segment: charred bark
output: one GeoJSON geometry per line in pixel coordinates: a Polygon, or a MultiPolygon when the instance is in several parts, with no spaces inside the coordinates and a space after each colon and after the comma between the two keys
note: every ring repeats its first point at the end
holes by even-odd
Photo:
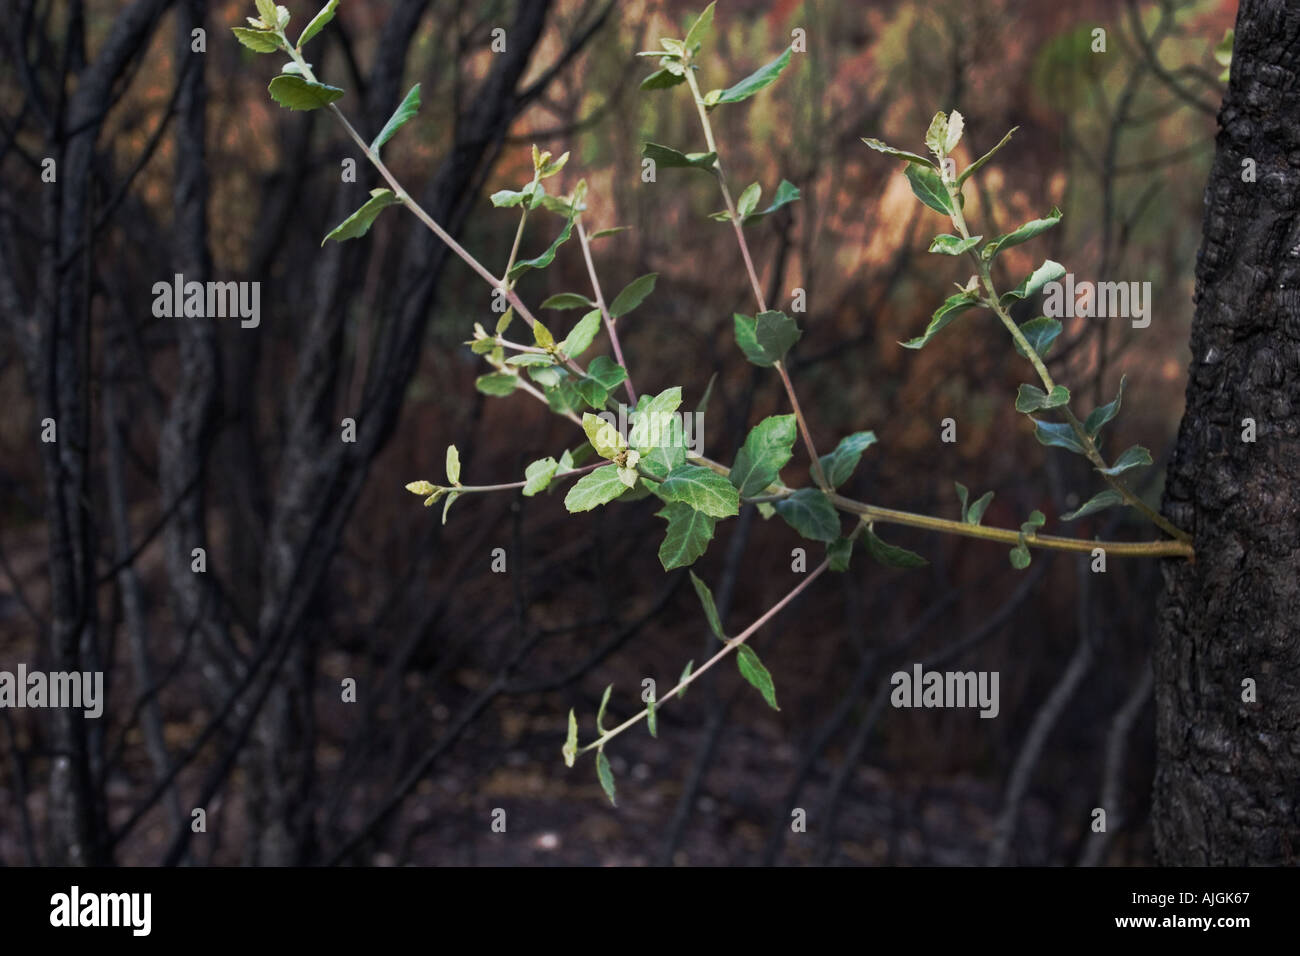
{"type": "Polygon", "coordinates": [[[1300,844],[1300,571],[1300,371],[1300,126],[1300,7],[1282,0],[1243,0],[1239,11],[1230,81],[1222,107],[1214,162],[1206,192],[1203,237],[1196,270],[1196,302],[1185,413],[1169,471],[1165,501],[1166,514],[1195,535],[1196,562],[1168,562],[1155,662],[1158,748],[1154,816],[1158,856],[1166,865],[1295,864],[1300,844]]]}

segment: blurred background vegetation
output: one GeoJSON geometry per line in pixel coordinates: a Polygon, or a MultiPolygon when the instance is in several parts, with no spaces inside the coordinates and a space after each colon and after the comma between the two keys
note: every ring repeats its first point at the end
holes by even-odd
{"type": "MultiPolygon", "coordinates": [[[[171,7],[118,82],[94,146],[84,321],[87,496],[97,582],[91,643],[110,674],[110,711],[90,741],[89,778],[116,861],[475,864],[1148,863],[1152,751],[1149,665],[1157,563],[1113,560],[1101,576],[1082,558],[1038,552],[1029,571],[1012,571],[1003,546],[895,529],[889,539],[928,556],[928,569],[888,571],[857,555],[850,572],[822,580],[755,639],[783,704],[773,713],[728,665],[661,712],[658,741],[637,729],[611,744],[620,807],[604,802],[589,758],[567,771],[559,757],[569,707],[582,717],[584,740],[606,683],[616,719],[638,710],[642,678],[666,687],[713,642],[683,571],[665,574],[655,557],[663,526],[652,500],[567,516],[560,495],[466,497],[443,525],[401,486],[417,477],[441,481],[444,447],[459,445],[467,484],[520,480],[527,462],[577,444],[575,428],[523,394],[488,399],[473,388],[485,365],[464,346],[475,322],[494,323],[489,289],[456,259],[422,273],[415,217],[388,211],[364,239],[321,252],[320,239],[379,182],[328,114],[288,114],[265,94],[276,60],[243,50],[226,30],[254,11],[244,1],[198,4],[207,34],[201,131],[210,278],[261,281],[261,327],[215,323],[219,378],[196,460],[213,593],[225,638],[196,638],[166,542],[166,420],[190,381],[175,320],[152,317],[152,283],[172,278],[184,206],[176,199],[185,65],[171,7]],[[915,662],[1001,673],[1001,715],[889,708],[888,675],[915,662]],[[358,416],[396,375],[394,420],[345,474],[303,484],[301,435],[337,444],[339,420],[358,416]],[[269,594],[285,541],[314,558],[291,628],[268,630],[269,594]],[[269,664],[273,690],[232,707],[203,662],[242,674],[272,647],[290,650],[269,664]],[[390,333],[430,275],[437,289],[417,311],[408,370],[390,333]],[[117,469],[129,543],[113,540],[110,469],[117,469]],[[282,516],[304,496],[323,510],[310,530],[282,516]],[[157,687],[142,682],[128,645],[145,649],[157,687]],[[187,833],[191,806],[208,809],[208,833],[187,833]],[[1094,806],[1111,814],[1103,841],[1088,832],[1094,806]],[[340,703],[339,681],[357,678],[358,704],[340,703]],[[508,574],[489,572],[494,547],[508,550],[508,574]],[[344,158],[358,158],[357,183],[339,183],[344,158]],[[807,833],[791,833],[791,808],[807,809],[807,833]],[[508,810],[507,834],[490,830],[495,807],[508,810]],[[103,415],[103,388],[117,395],[115,418],[103,415]],[[153,708],[163,747],[148,742],[153,708]]],[[[801,27],[808,44],[775,87],[713,116],[732,187],[793,181],[802,200],[746,231],[773,308],[807,293],[790,370],[820,450],[860,428],[880,436],[844,493],[870,503],[955,518],[954,480],[996,495],[985,523],[1012,528],[1038,507],[1054,533],[1140,539],[1152,531],[1120,512],[1062,526],[1055,518],[1099,488],[1082,463],[1040,447],[1012,401],[1026,370],[992,316],[971,312],[920,353],[901,349],[969,268],[925,249],[949,224],[913,199],[899,164],[864,147],[864,135],[917,151],[936,108],[965,115],[962,165],[1020,129],[967,195],[972,231],[994,236],[1060,205],[1062,226],[1001,256],[996,278],[1007,289],[1047,257],[1084,279],[1152,282],[1152,324],[1070,319],[1052,369],[1089,406],[1129,380],[1114,442],[1167,450],[1182,410],[1195,252],[1221,88],[1213,52],[1235,14],[1232,2],[720,2],[703,66],[702,88],[724,87],[775,56],[801,27]],[[940,442],[941,420],[951,417],[959,440],[940,442]]],[[[710,177],[673,169],[641,182],[641,143],[705,149],[687,91],[640,92],[648,62],[632,55],[686,31],[698,2],[551,2],[517,89],[530,91],[472,162],[446,222],[490,269],[504,268],[518,220],[486,199],[531,178],[530,145],[574,155],[551,193],[588,179],[588,228],[633,227],[594,246],[607,296],[641,273],[659,272],[657,292],[619,326],[640,392],[681,385],[692,408],[716,375],[705,428],[706,454],[728,463],[753,422],[788,408],[777,376],[747,364],[731,336],[732,312],[754,312],[732,229],[706,217],[721,205],[710,177]]],[[[0,71],[2,257],[12,291],[0,344],[0,668],[45,661],[54,616],[48,474],[39,456],[40,385],[18,345],[24,323],[40,323],[52,229],[39,162],[62,134],[42,123],[33,88],[74,90],[76,65],[108,44],[122,4],[7,2],[10,53],[0,71]]],[[[513,2],[344,0],[337,21],[308,51],[319,77],[349,90],[338,106],[370,136],[393,108],[366,110],[394,22],[412,16],[397,87],[423,83],[423,110],[384,151],[387,165],[417,197],[448,174],[496,63],[490,32],[523,16],[513,2]]],[[[793,586],[794,531],[745,510],[694,569],[712,585],[734,633],[793,586]]],[[[42,712],[11,711],[0,729],[0,861],[42,861],[56,744],[42,712]]],[[[519,284],[525,302],[590,288],[576,242],[519,284]]],[[[556,220],[533,216],[522,249],[530,255],[550,241],[556,220]]],[[[807,462],[798,448],[784,481],[807,484],[807,462]]]]}

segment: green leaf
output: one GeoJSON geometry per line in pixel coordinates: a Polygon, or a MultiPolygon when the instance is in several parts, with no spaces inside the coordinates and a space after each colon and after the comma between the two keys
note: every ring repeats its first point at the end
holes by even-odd
{"type": "Polygon", "coordinates": [[[964,120],[960,112],[954,110],[948,117],[943,145],[944,155],[951,154],[959,143],[964,129],[964,120]]]}
{"type": "Polygon", "coordinates": [[[1035,437],[1042,445],[1062,447],[1086,457],[1087,451],[1080,442],[1070,425],[1062,423],[1054,423],[1044,422],[1031,418],[1035,425],[1035,437]]]}
{"type": "Polygon", "coordinates": [[[963,522],[965,522],[968,509],[968,505],[969,489],[963,483],[954,481],[954,484],[959,500],[961,507],[960,515],[963,522]]]}
{"type": "Polygon", "coordinates": [[[1027,384],[1020,384],[1015,405],[1016,410],[1023,413],[1028,413],[1044,409],[1050,409],[1067,404],[1070,400],[1070,391],[1063,386],[1056,385],[1050,394],[1035,386],[1027,384]]]}
{"type": "Polygon", "coordinates": [[[755,652],[746,644],[739,647],[737,654],[738,669],[745,680],[758,689],[769,706],[775,710],[780,710],[776,700],[773,682],[770,674],[755,652]]]}
{"type": "Polygon", "coordinates": [[[558,385],[569,377],[568,371],[556,365],[529,365],[526,370],[530,378],[545,388],[550,388],[558,385]]]}
{"type": "Polygon", "coordinates": [[[957,185],[960,186],[969,177],[981,168],[1002,148],[1008,143],[1018,127],[1013,127],[998,144],[964,170],[957,178],[957,185]]]}
{"type": "Polygon", "coordinates": [[[724,90],[717,98],[714,105],[740,102],[754,95],[774,82],[791,62],[792,47],[787,49],[777,58],[734,85],[724,90]]]}
{"type": "Polygon", "coordinates": [[[681,405],[681,387],[675,386],[652,397],[642,395],[632,416],[632,426],[629,432],[628,439],[631,446],[645,455],[657,444],[673,435],[670,417],[681,405]]]}
{"type": "Polygon", "coordinates": [[[303,31],[296,45],[299,50],[313,38],[334,18],[340,0],[331,0],[316,14],[303,31]]]}
{"type": "Polygon", "coordinates": [[[627,373],[625,369],[606,356],[597,356],[589,365],[587,371],[587,378],[595,380],[608,391],[612,390],[627,378],[627,373]]]}
{"type": "MultiPolygon", "coordinates": [[[[654,483],[643,478],[640,478],[638,473],[635,486],[631,488],[617,500],[621,503],[629,503],[643,500],[653,495],[654,483]]],[[[633,469],[624,469],[625,473],[628,471],[636,471],[633,469]]]]}
{"type": "Polygon", "coordinates": [[[281,42],[278,36],[272,32],[242,27],[236,27],[231,29],[242,45],[258,53],[267,53],[277,51],[281,46],[281,42]]]}
{"type": "Polygon", "coordinates": [[[706,414],[718,373],[714,372],[711,376],[701,399],[696,408],[696,414],[701,417],[706,414]]]}
{"type": "Polygon", "coordinates": [[[444,508],[441,519],[441,523],[445,526],[449,510],[453,502],[462,494],[458,491],[451,491],[444,501],[444,508]]]}
{"type": "Polygon", "coordinates": [[[1115,506],[1124,504],[1124,498],[1119,492],[1112,489],[1108,489],[1094,496],[1074,511],[1061,515],[1061,521],[1072,521],[1090,514],[1115,506]]]}
{"type": "Polygon", "coordinates": [[[725,477],[703,466],[684,464],[672,470],[657,489],[658,496],[666,502],[680,501],[716,519],[737,515],[739,508],[739,496],[737,490],[725,477]]]}
{"type": "Polygon", "coordinates": [[[606,419],[590,413],[583,413],[582,426],[587,437],[596,454],[605,459],[612,459],[627,447],[626,441],[615,426],[606,419]]]}
{"type": "Polygon", "coordinates": [[[574,202],[570,200],[546,195],[540,183],[537,188],[537,196],[530,205],[529,209],[540,207],[563,218],[567,219],[582,211],[580,202],[576,207],[574,202]]]}
{"type": "Polygon", "coordinates": [[[738,314],[733,314],[734,332],[737,343],[751,363],[763,367],[770,367],[777,361],[768,355],[764,349],[759,345],[756,334],[756,319],[738,314]]]}
{"type": "Polygon", "coordinates": [[[320,109],[337,100],[344,95],[344,90],[336,87],[307,80],[300,76],[289,74],[280,74],[271,80],[268,89],[273,99],[283,107],[293,110],[306,111],[320,109]]]}
{"type": "Polygon", "coordinates": [[[525,473],[526,484],[522,490],[522,495],[530,497],[546,490],[558,469],[558,462],[552,457],[548,457],[532,462],[526,466],[525,473]]]}
{"type": "Polygon", "coordinates": [[[872,138],[862,138],[862,142],[872,149],[883,154],[912,163],[936,169],[936,164],[928,158],[915,153],[890,147],[881,140],[872,138]]]}
{"type": "Polygon", "coordinates": [[[942,156],[945,152],[945,144],[948,128],[948,119],[945,113],[941,110],[934,115],[925,135],[924,141],[927,147],[938,156],[942,156]]]}
{"type": "Polygon", "coordinates": [[[612,691],[612,684],[609,684],[604,690],[601,702],[598,709],[596,720],[597,727],[599,734],[603,735],[608,731],[604,724],[604,719],[612,691]]]}
{"type": "Polygon", "coordinates": [[[259,13],[260,18],[269,26],[273,28],[278,25],[278,12],[276,4],[271,0],[255,0],[255,5],[259,13]]]}
{"type": "Polygon", "coordinates": [[[640,449],[642,456],[640,464],[646,474],[661,480],[686,461],[686,446],[681,418],[676,415],[665,418],[666,429],[662,426],[656,435],[653,430],[638,432],[634,429],[635,437],[643,443],[640,449]],[[654,439],[649,445],[644,442],[654,439]]]}
{"type": "Polygon", "coordinates": [[[590,309],[595,308],[596,304],[585,296],[575,293],[561,293],[549,297],[541,303],[541,308],[546,309],[566,310],[571,309],[590,309]]]}
{"type": "Polygon", "coordinates": [[[1102,473],[1113,477],[1137,467],[1149,466],[1153,464],[1153,460],[1148,449],[1138,444],[1128,449],[1119,456],[1111,467],[1098,470],[1102,473]]]}
{"type": "Polygon", "coordinates": [[[755,211],[762,192],[760,183],[756,182],[746,188],[741,194],[737,201],[736,208],[738,216],[743,220],[755,211]]]}
{"type": "Polygon", "coordinates": [[[952,216],[953,210],[950,196],[938,173],[931,167],[911,163],[905,168],[905,173],[914,194],[922,203],[934,210],[952,216]]]}
{"type": "Polygon", "coordinates": [[[695,21],[687,33],[683,44],[685,51],[692,54],[702,42],[712,24],[716,0],[708,5],[695,21]]]}
{"type": "Polygon", "coordinates": [[[607,465],[596,469],[580,478],[569,491],[565,499],[566,509],[571,513],[588,511],[612,501],[627,491],[627,487],[619,477],[617,466],[607,465]]]}
{"type": "Polygon", "coordinates": [[[615,798],[615,783],[608,759],[601,748],[597,754],[596,766],[599,781],[612,806],[617,806],[615,798]]]}
{"type": "Polygon", "coordinates": [[[792,414],[768,417],[752,428],[737,455],[729,479],[743,498],[758,495],[778,478],[780,469],[790,460],[797,432],[796,417],[792,414]]]}
{"type": "Polygon", "coordinates": [[[1045,523],[1046,519],[1042,512],[1036,509],[1030,512],[1029,518],[1021,524],[1018,544],[1009,553],[1010,562],[1015,569],[1022,570],[1029,566],[1032,560],[1032,555],[1027,543],[1028,538],[1032,537],[1045,523]]]}
{"type": "Polygon", "coordinates": [[[508,190],[501,190],[494,193],[489,197],[494,207],[501,208],[507,208],[520,205],[524,200],[530,198],[531,192],[508,190]]]}
{"type": "Polygon", "coordinates": [[[1219,65],[1224,66],[1230,66],[1232,61],[1233,47],[1235,39],[1235,28],[1229,27],[1222,38],[1216,45],[1213,51],[1214,58],[1219,65]]]}
{"type": "Polygon", "coordinates": [[[843,572],[848,570],[850,563],[852,548],[852,540],[842,537],[828,544],[827,551],[830,569],[836,572],[843,572]]]}
{"type": "Polygon", "coordinates": [[[743,218],[745,223],[757,221],[773,213],[784,206],[800,199],[800,190],[787,180],[782,179],[778,187],[773,200],[765,209],[753,212],[743,218]]]}
{"type": "Polygon", "coordinates": [[[571,768],[575,762],[577,753],[578,737],[578,728],[576,716],[572,707],[569,715],[567,736],[562,751],[566,766],[571,768]]]}
{"type": "Polygon", "coordinates": [[[711,589],[692,571],[689,573],[692,583],[702,605],[711,630],[722,642],[727,640],[711,589]]]}
{"type": "Polygon", "coordinates": [[[657,738],[657,728],[656,705],[653,694],[647,701],[647,724],[649,732],[651,736],[657,738]]]}
{"type": "Polygon", "coordinates": [[[994,496],[994,491],[987,492],[976,501],[968,505],[968,488],[960,482],[954,482],[961,505],[961,520],[965,523],[973,525],[979,525],[986,510],[994,496]]]}
{"type": "Polygon", "coordinates": [[[642,158],[648,158],[654,161],[656,167],[667,168],[694,168],[711,171],[717,158],[717,153],[698,153],[684,154],[669,147],[653,143],[645,143],[642,149],[642,158]]]}
{"type": "Polygon", "coordinates": [[[552,263],[560,246],[570,238],[574,219],[570,218],[566,223],[561,233],[552,243],[545,252],[534,258],[517,262],[509,271],[507,277],[511,282],[527,271],[534,269],[544,269],[552,263]]]}
{"type": "Polygon", "coordinates": [[[1006,306],[1015,300],[1028,298],[1033,296],[1049,282],[1058,280],[1066,274],[1063,265],[1048,259],[1044,263],[1014,289],[1003,294],[999,300],[1001,305],[1006,306]]]}
{"type": "MultiPolygon", "coordinates": [[[[1019,329],[1035,352],[1041,357],[1046,357],[1053,343],[1062,331],[1062,323],[1054,319],[1043,317],[1037,317],[1022,324],[1019,329]]],[[[1024,357],[1029,357],[1016,341],[1015,346],[1017,352],[1024,357]]]]}
{"type": "Polygon", "coordinates": [[[998,237],[987,244],[982,251],[983,257],[990,262],[1003,250],[1030,240],[1058,224],[1062,216],[1061,211],[1054,207],[1047,217],[1029,221],[1008,234],[998,237]]]}
{"type": "Polygon", "coordinates": [[[601,326],[602,317],[599,309],[592,309],[580,319],[563,342],[559,343],[559,350],[571,358],[577,358],[591,345],[601,326]]]}
{"type": "Polygon", "coordinates": [[[804,538],[829,543],[840,537],[841,531],[839,514],[823,492],[815,488],[804,488],[773,504],[776,511],[786,522],[804,538]]]}
{"type": "Polygon", "coordinates": [[[553,335],[545,325],[539,321],[534,321],[532,328],[534,343],[537,347],[549,350],[556,345],[553,335]]]}
{"type": "Polygon", "coordinates": [[[919,349],[923,347],[940,331],[964,312],[979,305],[977,295],[971,292],[962,292],[949,297],[933,315],[923,335],[899,344],[906,348],[919,349]]]}
{"type": "Polygon", "coordinates": [[[1026,535],[1032,535],[1047,522],[1045,516],[1041,511],[1034,509],[1030,514],[1027,520],[1021,524],[1021,534],[1026,535]]]}
{"type": "Polygon", "coordinates": [[[668,524],[665,537],[659,548],[658,555],[665,572],[680,567],[688,567],[704,554],[713,536],[716,520],[710,516],[701,513],[681,502],[666,505],[655,516],[665,518],[668,524]]]}
{"type": "Polygon", "coordinates": [[[1084,424],[1085,431],[1094,439],[1106,424],[1113,420],[1120,411],[1124,389],[1126,382],[1126,376],[1122,376],[1116,398],[1111,402],[1097,408],[1088,416],[1084,424]]]}
{"type": "Polygon", "coordinates": [[[650,273],[634,280],[617,295],[609,307],[610,319],[616,319],[630,312],[642,303],[654,289],[657,278],[657,273],[650,273]]]}
{"type": "Polygon", "coordinates": [[[631,229],[631,226],[621,226],[601,230],[588,236],[588,243],[593,242],[599,239],[618,234],[631,229]]]}
{"type": "Polygon", "coordinates": [[[331,231],[322,241],[321,245],[330,240],[343,241],[364,236],[382,210],[400,202],[391,190],[384,188],[371,191],[371,198],[361,207],[331,231]]]}
{"type": "MultiPolygon", "coordinates": [[[[546,159],[540,167],[536,167],[536,173],[539,179],[544,179],[549,178],[561,172],[567,163],[570,157],[570,152],[566,151],[557,160],[546,159]]],[[[549,152],[545,155],[549,157],[549,152]]]]}
{"type": "Polygon", "coordinates": [[[420,84],[416,83],[408,92],[398,107],[375,138],[371,145],[372,150],[378,153],[383,145],[387,143],[398,130],[417,113],[421,105],[420,92],[420,84]]]}
{"type": "Polygon", "coordinates": [[[864,543],[870,556],[880,564],[891,567],[908,569],[926,566],[929,562],[921,556],[907,549],[887,543],[877,536],[872,529],[868,528],[864,538],[864,543]]]}
{"type": "Polygon", "coordinates": [[[646,91],[671,88],[686,81],[684,72],[676,72],[666,69],[660,69],[644,78],[640,84],[640,89],[646,91]]]}
{"type": "Polygon", "coordinates": [[[794,320],[779,310],[769,310],[758,314],[755,329],[757,343],[766,355],[776,361],[782,360],[791,347],[798,341],[802,334],[794,320]]]}
{"type": "MultiPolygon", "coordinates": [[[[505,360],[505,364],[518,367],[541,366],[552,366],[556,364],[555,356],[534,352],[515,354],[505,360]]],[[[481,340],[493,345],[493,340],[481,340]]]]}
{"type": "Polygon", "coordinates": [[[1222,38],[1212,51],[1215,61],[1224,68],[1218,78],[1220,82],[1226,83],[1230,80],[1231,66],[1235,36],[1235,27],[1229,27],[1222,38]]]}
{"type": "Polygon", "coordinates": [[[460,485],[461,464],[458,451],[455,445],[449,445],[446,451],[446,461],[445,461],[447,477],[453,485],[460,485]]]}
{"type": "Polygon", "coordinates": [[[986,510],[994,497],[994,491],[989,491],[972,503],[966,516],[967,523],[974,525],[979,525],[986,510]]]}
{"type": "MultiPolygon", "coordinates": [[[[685,666],[679,679],[678,684],[680,685],[688,679],[693,669],[693,660],[690,660],[685,666]]],[[[684,698],[687,689],[684,687],[676,694],[679,701],[684,698]]]]}
{"type": "Polygon", "coordinates": [[[965,239],[951,234],[941,234],[933,239],[929,247],[928,252],[955,256],[963,254],[979,242],[983,237],[979,235],[971,236],[965,239]]]}
{"type": "Polygon", "coordinates": [[[489,375],[481,375],[474,379],[474,387],[486,395],[507,395],[519,387],[519,377],[513,375],[509,372],[494,372],[489,375]]]}
{"type": "Polygon", "coordinates": [[[597,411],[603,411],[608,400],[609,390],[603,386],[597,381],[587,376],[585,376],[574,383],[575,388],[587,406],[597,411]]]}
{"type": "Polygon", "coordinates": [[[849,480],[857,466],[864,451],[877,441],[874,431],[860,431],[844,437],[832,452],[823,456],[819,460],[823,472],[832,487],[838,487],[849,480]]]}

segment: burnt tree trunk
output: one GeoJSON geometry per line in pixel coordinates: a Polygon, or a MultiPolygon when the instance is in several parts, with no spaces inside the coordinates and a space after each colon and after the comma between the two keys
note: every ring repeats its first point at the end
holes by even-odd
{"type": "Polygon", "coordinates": [[[1195,533],[1196,562],[1168,562],[1156,654],[1158,757],[1154,798],[1154,828],[1159,860],[1170,865],[1295,864],[1300,842],[1300,484],[1300,130],[1300,6],[1281,0],[1243,0],[1239,11],[1230,83],[1222,106],[1215,158],[1206,192],[1203,237],[1196,270],[1196,302],[1185,413],[1168,478],[1165,505],[1170,518],[1195,533]]]}

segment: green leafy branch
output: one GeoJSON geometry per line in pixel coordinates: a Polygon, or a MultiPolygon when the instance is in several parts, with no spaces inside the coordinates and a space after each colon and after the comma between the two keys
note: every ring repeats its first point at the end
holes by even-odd
{"type": "MultiPolygon", "coordinates": [[[[773,682],[770,674],[746,642],[832,566],[829,558],[816,567],[797,585],[736,637],[728,639],[723,631],[711,591],[703,581],[691,573],[692,582],[703,605],[712,631],[723,644],[722,648],[697,669],[689,661],[677,683],[660,698],[651,698],[646,707],[613,728],[605,729],[603,722],[612,687],[607,687],[597,717],[598,737],[584,745],[579,745],[576,714],[570,710],[567,739],[562,750],[566,765],[573,766],[577,756],[595,750],[602,759],[605,746],[610,740],[646,719],[652,735],[657,736],[656,709],[669,700],[683,697],[688,686],[734,651],[738,656],[738,668],[743,678],[756,688],[772,708],[778,710],[773,682]]],[[[611,804],[616,800],[612,775],[598,768],[598,774],[611,804]]]]}
{"type": "Polygon", "coordinates": [[[696,61],[715,9],[711,3],[682,40],[660,39],[660,69],[641,84],[647,90],[689,85],[709,151],[689,154],[647,143],[642,154],[667,168],[701,169],[716,176],[726,209],[712,218],[731,222],[758,308],[755,316],[734,315],[736,343],[752,364],[778,370],[793,413],[766,417],[752,428],[731,467],[686,450],[679,412],[682,388],[637,397],[618,337],[618,321],[640,306],[655,290],[656,274],[637,277],[607,304],[590,246],[625,227],[588,234],[582,220],[587,187],[581,179],[567,196],[549,195],[544,182],[562,172],[569,158],[533,149],[533,177],[520,188],[493,193],[492,205],[521,211],[505,272],[498,278],[455,240],[413,200],[380,159],[380,150],[420,109],[419,85],[413,87],[373,141],[367,144],[334,104],[344,91],[317,81],[301,50],[334,16],[339,0],[330,0],[292,45],[287,38],[288,10],[257,0],[259,15],[234,33],[245,46],[262,53],[282,51],[291,57],[268,90],[285,109],[330,109],[387,184],[324,238],[342,241],[363,236],[387,206],[404,205],[508,303],[491,334],[477,322],[468,345],[494,369],[476,380],[477,390],[499,397],[522,391],[582,428],[586,440],[575,449],[529,463],[523,481],[464,486],[456,446],[447,448],[447,485],[418,480],[405,486],[428,506],[444,501],[443,522],[452,503],[463,494],[515,491],[531,497],[576,476],[564,500],[570,513],[656,496],[668,528],[658,553],[665,570],[692,565],[707,549],[718,521],[737,515],[742,502],[753,502],[764,517],[779,516],[805,539],[826,545],[827,559],[737,638],[726,638],[708,586],[691,573],[710,627],[725,646],[696,672],[689,663],[675,687],[631,719],[607,731],[603,723],[611,692],[607,690],[597,717],[598,738],[578,749],[576,715],[570,714],[565,762],[595,748],[599,781],[613,802],[614,780],[603,746],[642,718],[657,733],[656,706],[682,695],[694,678],[734,651],[741,674],[775,708],[775,690],[770,674],[745,641],[825,571],[845,572],[858,540],[874,560],[891,568],[924,566],[924,557],[880,539],[875,525],[896,524],[1014,545],[1009,558],[1017,569],[1029,565],[1031,548],[1087,553],[1099,548],[1118,556],[1194,556],[1188,537],[1153,512],[1114,477],[1130,468],[1151,463],[1149,453],[1136,445],[1107,466],[1096,445],[1096,435],[1118,412],[1122,394],[1080,423],[1068,409],[1069,392],[1052,381],[1042,360],[1061,325],[1044,317],[1017,327],[1006,310],[1009,303],[1033,295],[1061,269],[1049,261],[1013,291],[998,297],[988,267],[999,250],[1030,239],[1059,221],[1059,211],[975,249],[983,237],[969,235],[962,212],[961,185],[1011,139],[1011,134],[959,175],[949,173],[948,155],[962,137],[961,115],[937,115],[926,138],[936,161],[868,139],[871,147],[906,161],[908,179],[921,202],[950,215],[959,234],[935,237],[931,252],[975,257],[980,271],[936,312],[924,335],[904,345],[918,349],[963,311],[982,305],[991,308],[1011,331],[1017,349],[1037,368],[1046,390],[1022,385],[1017,410],[1063,409],[1068,424],[1035,422],[1039,440],[1086,454],[1113,486],[1066,517],[1066,521],[1121,501],[1139,507],[1177,538],[1173,541],[1107,542],[1039,534],[1047,518],[1035,510],[1018,530],[982,527],[992,491],[971,502],[966,488],[958,483],[959,521],[878,507],[838,494],[877,437],[870,430],[849,434],[829,454],[818,456],[783,360],[802,334],[792,318],[767,306],[743,229],[800,197],[797,187],[782,179],[771,204],[760,210],[761,185],[752,183],[733,202],[708,114],[721,105],[742,102],[773,83],[790,64],[792,49],[730,87],[700,93],[696,61]],[[550,266],[563,245],[576,233],[594,297],[564,292],[544,300],[541,309],[585,311],[562,339],[536,318],[514,290],[520,276],[550,266]],[[561,231],[538,256],[519,259],[531,213],[539,208],[563,219],[561,231]],[[801,435],[816,487],[790,488],[779,479],[801,435]],[[621,384],[633,406],[626,435],[597,414],[619,407],[612,394],[621,384]],[[578,364],[603,327],[614,353],[578,364]],[[532,345],[505,338],[516,313],[532,331],[532,345]],[[851,534],[842,534],[841,511],[856,518],[851,534]]]}
{"type": "Polygon", "coordinates": [[[1109,464],[1100,452],[1097,441],[1101,429],[1118,415],[1122,400],[1124,380],[1115,399],[1093,411],[1083,422],[1070,410],[1071,391],[1054,380],[1043,359],[1062,330],[1061,322],[1043,315],[1018,326],[1007,309],[1015,301],[1028,299],[1066,273],[1063,266],[1048,259],[1013,290],[1000,295],[993,281],[991,267],[1000,251],[1030,240],[1059,223],[1062,214],[1055,208],[1047,217],[1031,221],[978,247],[984,236],[970,234],[964,212],[963,182],[1008,142],[1014,130],[962,174],[954,175],[955,164],[949,157],[961,139],[965,124],[960,113],[934,115],[926,136],[926,143],[938,162],[890,147],[876,139],[863,140],[870,148],[907,161],[906,174],[915,196],[927,206],[949,216],[959,235],[939,235],[931,242],[931,253],[969,256],[978,272],[936,311],[923,335],[902,345],[919,350],[961,313],[978,306],[992,310],[1011,335],[1017,352],[1031,363],[1043,386],[1020,385],[1015,405],[1017,411],[1031,416],[1037,440],[1044,445],[1061,447],[1087,458],[1110,487],[1061,518],[1068,521],[1120,504],[1131,505],[1177,541],[1190,544],[1191,536],[1153,509],[1118,477],[1127,471],[1154,463],[1147,448],[1133,445],[1109,464]],[[1054,423],[1032,418],[1032,413],[1057,409],[1066,422],[1054,423]]]}

